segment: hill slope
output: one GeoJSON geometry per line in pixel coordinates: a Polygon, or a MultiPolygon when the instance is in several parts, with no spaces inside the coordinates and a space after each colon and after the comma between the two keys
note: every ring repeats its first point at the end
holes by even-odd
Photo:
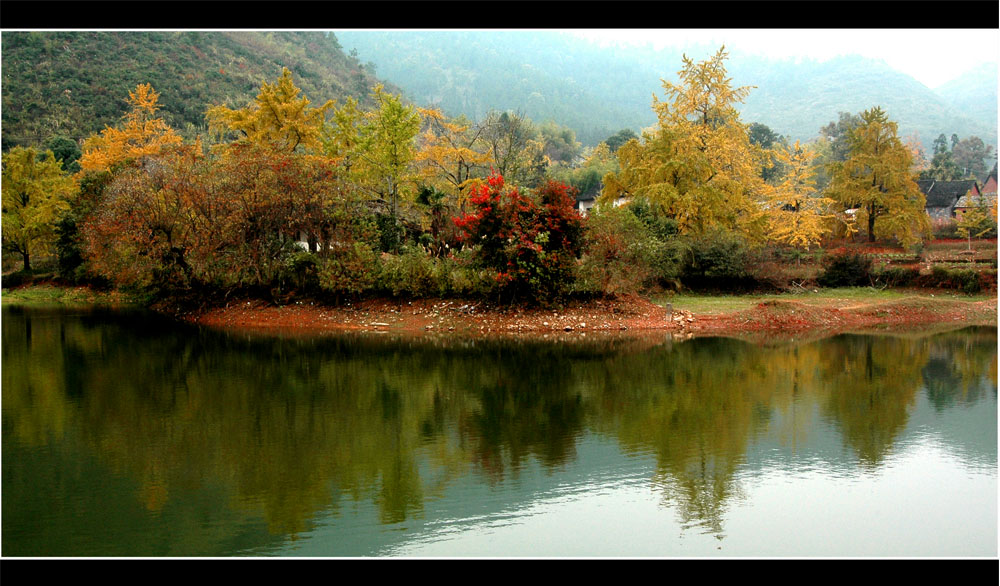
{"type": "Polygon", "coordinates": [[[356,58],[344,54],[335,36],[319,32],[55,32],[4,32],[2,36],[2,149],[16,145],[37,146],[56,134],[80,140],[116,122],[125,111],[128,92],[140,83],[151,83],[160,94],[163,118],[187,137],[204,127],[204,113],[208,106],[225,103],[242,107],[255,97],[262,81],[277,79],[282,67],[288,67],[305,95],[315,103],[352,96],[365,98],[376,79],[356,58]]]}

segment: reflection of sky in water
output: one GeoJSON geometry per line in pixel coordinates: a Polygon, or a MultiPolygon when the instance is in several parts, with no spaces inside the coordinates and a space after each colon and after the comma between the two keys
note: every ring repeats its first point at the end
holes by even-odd
{"type": "MultiPolygon", "coordinates": [[[[682,519],[676,504],[663,496],[663,487],[651,482],[656,466],[652,453],[623,458],[614,442],[594,435],[580,440],[576,459],[553,474],[534,463],[525,464],[517,479],[488,488],[469,478],[457,482],[439,502],[429,503],[423,519],[406,522],[406,532],[384,527],[369,536],[382,544],[364,555],[431,557],[471,556],[486,557],[626,556],[631,557],[827,557],[993,557],[997,552],[996,515],[997,474],[995,456],[990,463],[989,450],[962,446],[925,429],[921,416],[932,409],[925,399],[916,403],[913,422],[883,461],[875,468],[861,468],[832,425],[811,427],[810,441],[794,450],[764,437],[749,448],[746,462],[735,475],[733,497],[724,503],[722,533],[682,519]],[[463,514],[461,503],[478,502],[481,508],[473,514],[463,514]]],[[[329,545],[345,533],[344,519],[323,521],[287,555],[330,556],[329,545]]],[[[978,406],[955,408],[932,415],[955,419],[949,423],[959,427],[996,413],[996,398],[990,394],[978,406]]]]}

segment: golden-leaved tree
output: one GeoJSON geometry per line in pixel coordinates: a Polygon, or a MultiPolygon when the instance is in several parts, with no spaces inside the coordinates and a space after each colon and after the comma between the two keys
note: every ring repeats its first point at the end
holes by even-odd
{"type": "Polygon", "coordinates": [[[912,166],[912,152],[897,136],[897,126],[879,106],[861,113],[861,124],[850,130],[849,137],[850,152],[846,161],[833,163],[830,167],[831,182],[826,193],[845,209],[854,209],[859,223],[867,225],[868,240],[873,243],[877,237],[893,237],[908,246],[922,240],[930,231],[929,218],[925,210],[925,197],[915,182],[912,166]]]}
{"type": "Polygon", "coordinates": [[[797,141],[793,147],[780,149],[775,152],[776,159],[787,171],[783,182],[771,190],[768,207],[769,227],[768,236],[769,240],[807,250],[821,241],[831,230],[831,221],[834,217],[830,210],[833,200],[819,195],[816,191],[816,173],[812,163],[817,153],[804,147],[797,141]]]}
{"type": "Polygon", "coordinates": [[[92,136],[84,142],[80,165],[84,171],[100,171],[109,169],[115,165],[130,159],[135,159],[160,153],[164,147],[182,144],[182,138],[161,118],[156,117],[159,95],[150,84],[139,84],[134,91],[129,92],[130,111],[123,116],[122,123],[118,128],[106,127],[100,134],[92,136]]]}
{"type": "Polygon", "coordinates": [[[421,116],[416,108],[404,103],[402,97],[385,91],[383,85],[377,85],[372,91],[375,108],[366,112],[359,128],[359,152],[365,178],[363,185],[367,187],[372,195],[389,204],[393,218],[397,216],[398,200],[403,193],[410,194],[406,188],[415,186],[416,175],[413,165],[416,154],[416,140],[421,124],[421,116]]]}
{"type": "Polygon", "coordinates": [[[478,178],[483,176],[490,161],[490,152],[481,139],[485,127],[481,125],[472,125],[463,119],[446,120],[439,110],[432,109],[421,109],[426,128],[421,140],[421,146],[415,157],[415,162],[420,168],[421,178],[431,186],[455,197],[460,206],[464,205],[470,187],[478,178]]]}
{"type": "Polygon", "coordinates": [[[2,155],[2,242],[4,249],[22,255],[23,271],[30,271],[30,257],[33,252],[49,250],[55,241],[54,225],[59,213],[69,207],[67,200],[76,190],[76,182],[62,171],[61,164],[50,150],[40,155],[34,148],[15,147],[2,155]]]}
{"type": "Polygon", "coordinates": [[[763,151],[751,144],[747,127],[740,120],[736,105],[744,100],[751,87],[733,87],[725,69],[727,55],[724,46],[710,59],[697,63],[685,56],[678,84],[663,81],[667,100],[661,101],[654,96],[653,108],[658,118],[658,126],[643,133],[642,141],[630,140],[616,151],[621,171],[605,175],[601,199],[611,202],[619,197],[643,197],[667,215],[676,219],[681,233],[700,235],[717,228],[736,231],[751,237],[762,237],[765,221],[761,206],[764,190],[761,174],[763,151]]]}
{"type": "Polygon", "coordinates": [[[264,146],[279,152],[318,151],[322,149],[321,135],[327,111],[334,107],[333,101],[329,101],[318,107],[314,107],[295,85],[290,71],[286,67],[275,84],[264,82],[254,102],[241,109],[234,110],[222,105],[210,108],[206,114],[210,129],[220,133],[235,132],[244,140],[259,146],[264,146]]]}

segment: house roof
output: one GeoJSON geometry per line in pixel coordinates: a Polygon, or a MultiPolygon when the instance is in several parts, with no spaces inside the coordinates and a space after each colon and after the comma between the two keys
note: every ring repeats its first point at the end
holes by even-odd
{"type": "Polygon", "coordinates": [[[959,198],[955,206],[957,208],[967,208],[974,207],[981,200],[988,205],[992,205],[993,201],[996,200],[996,194],[987,195],[983,194],[979,196],[968,194],[959,198]]]}
{"type": "MultiPolygon", "coordinates": [[[[997,182],[997,176],[998,168],[996,162],[991,171],[982,179],[981,184],[981,191],[986,187],[988,183],[992,180],[992,188],[995,189],[997,182]]],[[[996,191],[991,190],[992,194],[996,191]]]]}
{"type": "Polygon", "coordinates": [[[995,180],[997,179],[998,169],[998,165],[996,162],[990,172],[985,175],[980,183],[985,184],[991,177],[995,180]]]}
{"type": "Polygon", "coordinates": [[[926,199],[926,207],[953,207],[959,198],[967,194],[978,183],[974,180],[945,181],[927,180],[921,180],[916,182],[918,186],[925,195],[926,199]]]}

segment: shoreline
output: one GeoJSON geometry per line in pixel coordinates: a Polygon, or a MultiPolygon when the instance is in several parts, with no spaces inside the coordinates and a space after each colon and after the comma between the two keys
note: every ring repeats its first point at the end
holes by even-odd
{"type": "MultiPolygon", "coordinates": [[[[705,303],[690,308],[665,306],[639,296],[571,302],[557,309],[494,306],[485,302],[462,299],[370,299],[333,306],[306,299],[278,305],[257,299],[241,299],[219,306],[190,311],[163,302],[148,308],[177,320],[201,326],[233,330],[306,335],[326,333],[373,332],[406,335],[470,336],[568,339],[586,336],[635,336],[667,334],[674,338],[721,336],[763,341],[827,337],[838,333],[888,330],[901,332],[943,327],[997,326],[997,296],[972,301],[938,291],[901,291],[887,299],[879,299],[877,293],[838,296],[836,291],[812,295],[753,295],[705,296],[694,300],[723,300],[721,308],[706,309],[705,303]]],[[[96,293],[85,288],[67,288],[49,284],[26,288],[19,294],[5,289],[4,304],[49,304],[133,306],[115,294],[96,293]]],[[[677,298],[680,305],[692,304],[692,298],[677,298]]]]}
{"type": "Polygon", "coordinates": [[[910,331],[938,327],[997,326],[997,298],[969,302],[950,298],[936,299],[914,295],[873,303],[809,303],[792,299],[768,299],[745,309],[709,313],[667,308],[640,297],[572,303],[560,309],[497,308],[466,300],[429,299],[413,300],[368,300],[340,306],[315,305],[307,301],[281,306],[246,300],[180,316],[183,321],[210,327],[278,332],[311,333],[336,332],[376,332],[408,335],[447,334],[482,336],[557,337],[589,335],[622,336],[665,333],[677,338],[721,336],[760,340],[801,339],[872,330],[910,331]]]}

